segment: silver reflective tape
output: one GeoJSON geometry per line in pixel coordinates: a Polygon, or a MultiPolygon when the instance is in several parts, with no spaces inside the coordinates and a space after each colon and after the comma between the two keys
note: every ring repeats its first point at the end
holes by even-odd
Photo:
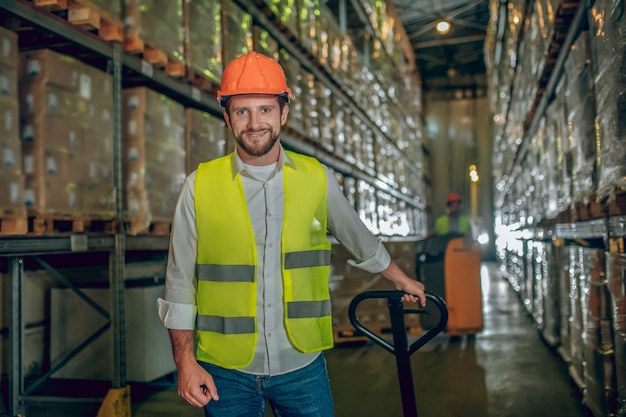
{"type": "Polygon", "coordinates": [[[331,300],[324,300],[322,301],[312,301],[290,302],[288,304],[288,318],[316,318],[331,315],[331,300]]]}
{"type": "Polygon", "coordinates": [[[326,266],[330,265],[331,257],[331,250],[310,250],[312,251],[290,252],[285,254],[285,268],[287,269],[304,268],[318,266],[326,266]]]}
{"type": "Polygon", "coordinates": [[[248,265],[229,265],[207,264],[198,264],[197,267],[198,280],[225,282],[254,282],[255,269],[254,266],[248,265]]]}
{"type": "Polygon", "coordinates": [[[203,331],[210,331],[225,334],[247,334],[255,332],[255,321],[253,317],[224,317],[218,316],[198,315],[196,321],[196,329],[203,331]]]}

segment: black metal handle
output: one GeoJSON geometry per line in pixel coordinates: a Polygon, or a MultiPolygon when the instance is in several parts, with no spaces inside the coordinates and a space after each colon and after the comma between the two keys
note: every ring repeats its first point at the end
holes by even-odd
{"type": "MultiPolygon", "coordinates": [[[[393,313],[391,306],[397,304],[401,304],[401,299],[405,293],[401,291],[391,290],[378,290],[376,291],[368,291],[361,293],[354,297],[349,306],[348,316],[353,326],[364,334],[370,339],[394,355],[396,354],[396,350],[395,346],[376,334],[359,322],[356,316],[356,307],[363,301],[367,299],[375,299],[384,298],[388,299],[390,310],[393,313]]],[[[425,292],[427,300],[433,303],[440,310],[440,320],[435,326],[424,333],[408,347],[409,355],[413,353],[420,348],[446,328],[448,317],[448,310],[445,301],[438,295],[427,290],[425,292]]],[[[421,308],[420,310],[404,310],[404,314],[430,314],[421,308]]],[[[392,325],[395,319],[391,317],[392,325]]]]}
{"type": "Polygon", "coordinates": [[[404,315],[409,313],[424,314],[429,314],[425,309],[413,310],[405,310],[401,298],[406,294],[401,291],[370,291],[358,294],[351,302],[349,308],[349,318],[354,327],[362,332],[370,339],[393,354],[396,358],[404,415],[406,417],[417,417],[417,410],[414,392],[410,360],[410,355],[432,339],[446,327],[448,318],[448,311],[444,299],[433,293],[426,290],[426,298],[440,310],[440,319],[436,326],[430,329],[409,346],[404,319],[404,315]],[[359,322],[356,316],[356,308],[360,302],[374,298],[384,298],[388,299],[388,304],[393,335],[393,344],[374,333],[359,322]]]}

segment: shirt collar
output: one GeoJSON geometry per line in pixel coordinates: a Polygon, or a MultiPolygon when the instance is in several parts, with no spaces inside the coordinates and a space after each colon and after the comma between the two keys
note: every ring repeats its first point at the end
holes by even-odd
{"type": "MultiPolygon", "coordinates": [[[[246,170],[245,165],[238,154],[237,150],[235,149],[232,154],[233,154],[232,161],[231,160],[233,180],[235,179],[237,175],[246,170]]],[[[289,155],[285,153],[284,148],[280,144],[280,152],[276,167],[276,171],[281,170],[285,165],[289,165],[295,169],[297,169],[297,167],[289,156],[289,155]]]]}

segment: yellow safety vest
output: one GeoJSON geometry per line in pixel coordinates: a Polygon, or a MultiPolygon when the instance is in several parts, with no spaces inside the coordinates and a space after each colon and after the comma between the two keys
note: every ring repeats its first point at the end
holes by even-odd
{"type": "MultiPolygon", "coordinates": [[[[256,306],[257,284],[256,280],[257,256],[254,234],[248,211],[241,176],[232,176],[232,154],[200,164],[196,172],[195,193],[196,224],[198,237],[197,268],[197,283],[196,356],[200,360],[228,368],[240,368],[251,364],[257,339],[256,306]]],[[[287,151],[295,166],[284,164],[284,218],[282,230],[282,272],[284,296],[285,326],[290,340],[296,349],[303,352],[312,352],[331,348],[333,344],[331,307],[328,283],[330,268],[331,246],[326,234],[327,223],[326,176],[323,166],[315,159],[287,151]]]]}
{"type": "MultiPolygon", "coordinates": [[[[449,220],[447,215],[445,216],[440,216],[436,221],[435,230],[438,235],[444,235],[450,233],[449,226],[449,220]]],[[[467,234],[470,230],[470,222],[469,217],[460,214],[459,219],[459,229],[457,232],[461,234],[467,234]]]]}

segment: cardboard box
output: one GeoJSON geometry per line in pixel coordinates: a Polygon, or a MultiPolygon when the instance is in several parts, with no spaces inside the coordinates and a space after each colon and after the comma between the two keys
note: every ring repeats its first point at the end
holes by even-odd
{"type": "Polygon", "coordinates": [[[91,90],[92,82],[90,72],[90,67],[72,57],[58,53],[48,49],[30,51],[21,53],[19,63],[19,79],[20,83],[26,83],[49,84],[69,91],[80,92],[83,97],[89,99],[92,95],[91,90]]]}
{"type": "Polygon", "coordinates": [[[17,69],[18,55],[18,47],[17,34],[10,30],[0,26],[0,64],[12,68],[17,69]]]}
{"type": "Polygon", "coordinates": [[[30,212],[37,213],[45,213],[63,215],[69,215],[84,214],[81,210],[81,200],[80,191],[75,183],[71,183],[61,180],[40,177],[27,177],[25,181],[25,205],[30,212]]]}
{"type": "Polygon", "coordinates": [[[9,213],[22,213],[25,211],[24,198],[24,177],[19,169],[14,168],[0,167],[0,175],[3,179],[0,183],[0,212],[9,213]]]}

